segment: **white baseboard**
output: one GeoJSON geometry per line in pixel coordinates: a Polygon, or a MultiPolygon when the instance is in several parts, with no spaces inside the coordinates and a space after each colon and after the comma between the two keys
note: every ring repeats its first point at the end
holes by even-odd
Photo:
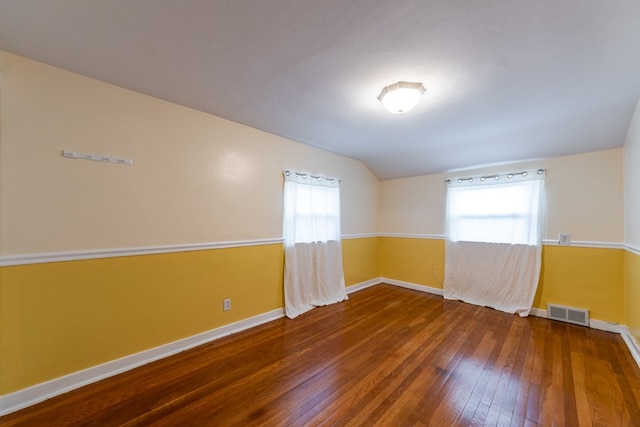
{"type": "Polygon", "coordinates": [[[599,330],[608,332],[617,333],[621,335],[623,334],[623,326],[619,324],[600,320],[594,319],[590,319],[589,324],[591,328],[599,330]]]}
{"type": "Polygon", "coordinates": [[[131,355],[45,382],[0,397],[0,416],[13,412],[81,387],[144,365],[160,359],[168,357],[192,348],[264,323],[284,317],[284,309],[278,309],[211,330],[203,333],[131,355]]]}
{"type": "Polygon", "coordinates": [[[621,326],[622,331],[621,335],[623,339],[627,345],[630,351],[632,356],[640,368],[640,345],[638,342],[630,332],[626,326],[621,326]]]}
{"type": "Polygon", "coordinates": [[[536,308],[534,308],[532,307],[529,314],[536,317],[540,317],[547,318],[547,310],[536,308]]]}
{"type": "Polygon", "coordinates": [[[347,292],[347,294],[350,294],[367,288],[382,283],[382,279],[380,278],[376,278],[370,280],[353,285],[349,286],[346,288],[347,292]]]}
{"type": "Polygon", "coordinates": [[[386,283],[392,285],[406,288],[423,292],[437,295],[442,296],[444,291],[441,289],[409,282],[401,281],[383,277],[380,279],[382,283],[386,283]]]}

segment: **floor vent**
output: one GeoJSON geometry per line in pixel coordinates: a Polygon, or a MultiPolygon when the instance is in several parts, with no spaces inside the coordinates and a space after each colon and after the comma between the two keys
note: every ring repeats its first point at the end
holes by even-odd
{"type": "Polygon", "coordinates": [[[547,304],[547,317],[550,319],[566,322],[589,327],[589,317],[588,310],[562,306],[553,304],[547,304]]]}

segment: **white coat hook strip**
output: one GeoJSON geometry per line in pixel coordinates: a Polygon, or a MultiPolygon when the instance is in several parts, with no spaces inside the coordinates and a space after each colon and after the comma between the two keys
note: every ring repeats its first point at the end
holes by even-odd
{"type": "Polygon", "coordinates": [[[317,176],[305,173],[293,172],[285,169],[284,174],[289,177],[291,173],[295,173],[298,176],[306,180],[308,176],[311,179],[319,181],[326,180],[332,183],[338,182],[341,183],[342,181],[335,178],[328,177],[322,176],[317,176]]]}
{"type": "Polygon", "coordinates": [[[110,156],[91,154],[84,153],[64,150],[62,152],[62,156],[68,158],[76,159],[80,159],[113,163],[127,165],[133,165],[133,159],[122,158],[110,156]]]}

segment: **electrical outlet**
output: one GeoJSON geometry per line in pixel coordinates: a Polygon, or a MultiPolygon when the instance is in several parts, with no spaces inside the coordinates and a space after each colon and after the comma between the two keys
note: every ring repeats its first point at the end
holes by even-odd
{"type": "Polygon", "coordinates": [[[223,309],[224,311],[228,311],[231,310],[231,299],[224,299],[223,302],[223,309]]]}
{"type": "Polygon", "coordinates": [[[559,233],[558,244],[561,246],[569,246],[571,241],[569,233],[559,233]]]}

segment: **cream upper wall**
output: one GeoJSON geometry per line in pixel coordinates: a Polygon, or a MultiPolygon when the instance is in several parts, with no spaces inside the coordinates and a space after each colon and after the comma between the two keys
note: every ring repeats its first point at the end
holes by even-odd
{"type": "Polygon", "coordinates": [[[628,245],[633,246],[640,251],[640,100],[637,105],[628,131],[624,149],[624,198],[625,220],[625,241],[628,245]]]}
{"type": "Polygon", "coordinates": [[[571,240],[623,243],[623,211],[622,148],[603,151],[518,163],[444,174],[437,174],[381,182],[380,217],[381,233],[440,235],[444,233],[446,190],[445,179],[481,174],[488,174],[515,171],[526,168],[543,168],[547,169],[546,186],[546,198],[547,210],[545,239],[557,240],[559,233],[571,233],[571,240]]]}
{"type": "Polygon", "coordinates": [[[618,149],[466,171],[379,182],[362,163],[210,115],[156,99],[9,54],[0,52],[0,255],[276,238],[282,236],[282,169],[291,168],[340,177],[342,181],[343,234],[395,233],[441,235],[444,228],[445,178],[539,167],[547,168],[547,239],[556,239],[559,232],[570,232],[573,240],[613,242],[624,241],[623,210],[626,205],[627,243],[640,244],[640,226],[631,219],[640,217],[637,167],[640,148],[640,118],[636,112],[624,150],[618,149]],[[63,149],[132,158],[134,166],[128,166],[62,158],[60,154],[63,149]],[[625,163],[626,198],[623,203],[623,159],[625,163]]]}
{"type": "Polygon", "coordinates": [[[381,181],[380,205],[379,210],[380,228],[382,233],[416,234],[427,235],[442,235],[444,231],[446,194],[445,175],[439,174],[434,174],[409,178],[381,181]]]}
{"type": "Polygon", "coordinates": [[[367,234],[377,232],[378,179],[360,162],[209,115],[0,51],[0,255],[8,255],[75,250],[98,249],[278,238],[282,236],[282,171],[289,168],[338,177],[342,180],[342,234],[367,234]],[[134,159],[132,166],[62,158],[62,149],[134,159]]]}

